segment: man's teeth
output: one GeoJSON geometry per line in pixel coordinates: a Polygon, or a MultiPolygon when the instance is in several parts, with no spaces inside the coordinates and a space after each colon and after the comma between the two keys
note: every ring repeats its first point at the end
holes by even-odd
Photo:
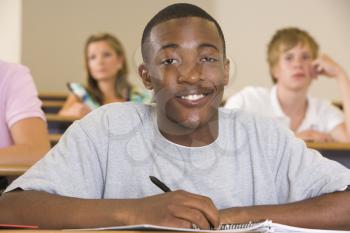
{"type": "Polygon", "coordinates": [[[197,100],[205,97],[205,95],[201,94],[195,94],[193,95],[181,96],[181,99],[189,100],[191,101],[195,101],[197,100]]]}

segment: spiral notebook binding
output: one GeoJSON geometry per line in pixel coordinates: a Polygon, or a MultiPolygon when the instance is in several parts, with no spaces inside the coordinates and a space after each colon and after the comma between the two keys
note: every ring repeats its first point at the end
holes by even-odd
{"type": "Polygon", "coordinates": [[[250,230],[255,229],[263,225],[265,225],[267,224],[269,220],[261,220],[257,221],[249,221],[248,223],[244,223],[228,224],[221,224],[219,228],[219,230],[250,230]]]}

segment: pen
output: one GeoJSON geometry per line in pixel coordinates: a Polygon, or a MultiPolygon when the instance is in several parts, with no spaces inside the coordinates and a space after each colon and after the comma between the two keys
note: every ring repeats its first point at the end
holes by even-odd
{"type": "MultiPolygon", "coordinates": [[[[239,229],[244,226],[250,226],[248,225],[253,223],[251,222],[247,223],[249,224],[220,224],[218,228],[215,228],[211,223],[209,230],[224,230],[239,229]]],[[[149,176],[150,179],[153,184],[154,184],[163,191],[166,192],[171,192],[171,189],[165,185],[165,184],[155,177],[153,176],[149,176]]],[[[200,229],[197,225],[192,223],[192,229],[195,229],[200,230],[200,229]]]]}
{"type": "MultiPolygon", "coordinates": [[[[171,189],[165,185],[165,184],[155,177],[153,176],[149,176],[150,179],[153,184],[154,184],[163,191],[166,192],[171,192],[171,189]]],[[[198,230],[200,229],[196,224],[192,223],[192,229],[196,229],[198,230]]],[[[210,226],[212,230],[212,228],[214,227],[210,226]]]]}
{"type": "Polygon", "coordinates": [[[171,192],[171,189],[165,185],[165,184],[155,177],[153,176],[149,176],[150,179],[153,184],[154,184],[163,191],[166,192],[171,192]]]}

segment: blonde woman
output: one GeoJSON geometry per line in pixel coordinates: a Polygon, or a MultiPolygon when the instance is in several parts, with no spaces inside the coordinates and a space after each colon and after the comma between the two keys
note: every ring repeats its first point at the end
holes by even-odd
{"type": "MultiPolygon", "coordinates": [[[[128,101],[136,99],[142,101],[143,97],[144,96],[136,92],[128,80],[128,68],[124,49],[120,41],[113,35],[106,33],[100,33],[91,36],[87,39],[84,50],[85,64],[87,76],[87,84],[86,89],[89,94],[97,105],[102,105],[110,103],[128,101]]],[[[72,93],[68,97],[64,105],[58,114],[63,115],[67,115],[71,116],[82,117],[92,110],[82,99],[72,93]]]]}

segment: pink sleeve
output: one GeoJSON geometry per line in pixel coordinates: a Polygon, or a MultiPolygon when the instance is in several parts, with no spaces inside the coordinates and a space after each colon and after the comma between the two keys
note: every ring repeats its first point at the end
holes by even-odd
{"type": "Polygon", "coordinates": [[[37,95],[37,91],[33,82],[31,75],[29,71],[26,67],[20,66],[14,72],[10,71],[8,83],[6,91],[6,111],[5,115],[8,126],[11,127],[15,123],[20,120],[27,118],[34,117],[39,117],[45,120],[45,116],[41,108],[41,102],[37,95]]]}

